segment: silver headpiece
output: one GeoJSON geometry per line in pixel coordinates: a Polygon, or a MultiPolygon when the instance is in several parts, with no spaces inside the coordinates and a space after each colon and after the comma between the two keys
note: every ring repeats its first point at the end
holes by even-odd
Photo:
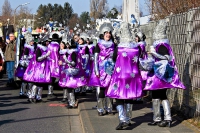
{"type": "Polygon", "coordinates": [[[86,33],[82,32],[81,34],[80,32],[80,38],[83,38],[86,42],[87,38],[89,38],[89,35],[86,33]]]}
{"type": "Polygon", "coordinates": [[[117,36],[118,35],[120,39],[120,43],[126,43],[133,42],[133,38],[130,28],[130,24],[126,22],[122,22],[120,25],[120,28],[118,30],[117,36]]]}
{"type": "Polygon", "coordinates": [[[113,31],[113,28],[111,23],[105,22],[100,26],[99,31],[100,34],[105,34],[103,33],[107,31],[108,32],[113,31]]]}
{"type": "Polygon", "coordinates": [[[166,32],[167,28],[166,30],[167,26],[167,23],[165,19],[161,20],[160,20],[158,24],[155,28],[154,32],[153,33],[153,39],[155,40],[166,39],[167,37],[166,32]]]}
{"type": "Polygon", "coordinates": [[[54,31],[50,33],[49,38],[52,39],[53,39],[53,35],[56,34],[57,34],[59,39],[60,37],[61,39],[62,35],[59,31],[54,31]]]}
{"type": "Polygon", "coordinates": [[[32,41],[34,41],[34,37],[29,33],[25,34],[26,43],[28,44],[32,41]]]}
{"type": "Polygon", "coordinates": [[[63,35],[65,36],[62,36],[62,42],[64,42],[66,44],[68,42],[67,35],[63,35]]]}

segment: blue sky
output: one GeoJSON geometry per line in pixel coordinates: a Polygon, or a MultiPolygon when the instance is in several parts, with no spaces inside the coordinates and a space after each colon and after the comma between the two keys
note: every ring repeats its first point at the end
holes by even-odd
{"type": "MultiPolygon", "coordinates": [[[[9,0],[11,4],[11,6],[13,9],[17,7],[19,5],[27,2],[31,2],[29,3],[31,4],[27,5],[31,10],[32,13],[34,13],[36,12],[39,5],[42,4],[49,4],[47,3],[55,4],[55,3],[63,5],[64,2],[69,2],[72,6],[74,10],[74,12],[79,14],[80,16],[81,12],[88,11],[90,10],[90,0],[9,0]]],[[[110,8],[114,7],[115,5],[118,6],[122,5],[122,0],[108,0],[108,1],[110,8]]],[[[140,6],[144,14],[144,15],[148,14],[147,8],[145,3],[144,1],[146,0],[139,0],[140,2],[140,6]]],[[[0,0],[0,9],[4,2],[4,0],[0,0]]],[[[1,9],[0,11],[1,13],[1,9]]]]}

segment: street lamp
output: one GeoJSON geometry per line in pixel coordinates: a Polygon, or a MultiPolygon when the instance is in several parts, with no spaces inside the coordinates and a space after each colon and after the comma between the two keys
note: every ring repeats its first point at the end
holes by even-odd
{"type": "Polygon", "coordinates": [[[26,3],[22,4],[16,7],[14,11],[14,27],[15,25],[15,17],[17,8],[21,7],[19,6],[24,6],[28,4],[31,4],[29,3],[26,3]]]}

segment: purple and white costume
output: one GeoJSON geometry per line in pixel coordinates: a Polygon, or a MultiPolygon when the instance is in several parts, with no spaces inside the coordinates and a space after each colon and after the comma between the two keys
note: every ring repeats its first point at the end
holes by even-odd
{"type": "Polygon", "coordinates": [[[163,40],[158,40],[153,43],[153,47],[155,48],[155,52],[157,52],[158,48],[162,45],[166,47],[168,50],[170,55],[169,56],[169,61],[165,60],[160,60],[160,59],[155,57],[154,72],[156,73],[149,73],[147,77],[147,81],[144,90],[152,90],[165,89],[174,88],[185,89],[185,87],[180,80],[180,77],[179,79],[177,68],[175,64],[175,58],[172,51],[171,47],[170,47],[168,39],[161,39],[163,40]],[[166,72],[170,73],[170,77],[164,77],[166,76],[166,72]]]}
{"type": "Polygon", "coordinates": [[[23,79],[24,74],[28,65],[29,65],[30,60],[33,58],[34,52],[34,46],[28,45],[30,44],[25,44],[24,46],[24,50],[21,58],[19,62],[20,63],[17,68],[15,74],[16,77],[23,79]],[[25,50],[28,49],[29,53],[28,55],[25,55],[25,50]]]}
{"type": "Polygon", "coordinates": [[[94,52],[95,46],[91,44],[92,45],[88,45],[89,50],[90,54],[90,63],[89,61],[90,68],[90,74],[89,79],[88,86],[92,86],[91,87],[93,86],[92,83],[94,77],[96,77],[94,67],[94,52]]]}
{"type": "Polygon", "coordinates": [[[112,113],[112,102],[110,98],[106,97],[105,96],[105,91],[109,85],[110,84],[112,72],[114,67],[114,62],[113,64],[112,58],[114,50],[114,43],[111,41],[100,40],[97,45],[95,49],[94,62],[94,66],[95,74],[97,75],[91,75],[92,81],[90,81],[90,85],[93,86],[97,86],[97,110],[100,115],[106,111],[109,113],[112,113]],[[108,104],[106,105],[105,106],[105,101],[108,104]],[[95,76],[98,75],[99,75],[99,77],[95,76]],[[97,52],[96,50],[97,48],[97,52]],[[103,96],[102,94],[103,92],[103,96]]]}
{"type": "MultiPolygon", "coordinates": [[[[31,59],[33,58],[34,54],[34,46],[28,45],[30,44],[25,44],[24,47],[23,55],[22,56],[19,63],[20,63],[17,68],[15,74],[15,76],[21,79],[23,79],[24,74],[28,65],[29,65],[31,59]]],[[[23,82],[22,82],[20,90],[20,96],[24,96],[25,94],[25,89],[26,91],[26,95],[29,96],[30,94],[30,92],[32,84],[30,83],[28,83],[28,87],[27,88],[27,83],[23,82]]]]}
{"type": "MultiPolygon", "coordinates": [[[[59,84],[63,84],[65,83],[61,83],[65,81],[63,79],[67,78],[66,77],[65,71],[66,65],[66,63],[63,63],[65,62],[64,57],[64,55],[65,57],[68,51],[68,49],[62,49],[64,50],[60,50],[59,53],[59,61],[63,62],[62,63],[63,64],[59,66],[60,77],[59,75],[60,79],[59,77],[59,84]]],[[[63,88],[63,101],[61,102],[66,102],[68,95],[67,88],[63,88]]]]}
{"type": "Polygon", "coordinates": [[[48,57],[50,53],[48,52],[47,51],[47,47],[40,44],[38,44],[37,47],[36,52],[40,51],[41,55],[40,54],[38,58],[38,53],[35,53],[32,60],[30,61],[29,66],[28,66],[24,75],[24,80],[31,82],[33,82],[37,84],[37,86],[35,85],[33,85],[31,91],[31,95],[29,96],[29,100],[31,100],[31,101],[35,99],[40,101],[42,98],[42,92],[43,88],[42,86],[38,86],[38,84],[45,83],[50,83],[51,81],[50,72],[50,68],[49,63],[47,57],[48,57]]]}
{"type": "Polygon", "coordinates": [[[79,87],[83,86],[87,84],[87,79],[85,75],[84,76],[83,71],[79,71],[82,69],[81,59],[78,53],[78,50],[76,49],[70,49],[68,50],[64,50],[60,51],[60,60],[62,61],[62,65],[60,69],[60,75],[59,86],[61,86],[63,88],[67,88],[68,94],[68,101],[69,103],[68,108],[72,108],[75,107],[75,102],[74,89],[78,88],[79,87]]]}
{"type": "Polygon", "coordinates": [[[138,44],[130,43],[121,43],[123,44],[118,44],[118,52],[114,70],[114,72],[112,75],[111,81],[109,87],[106,92],[106,96],[111,98],[122,99],[131,99],[138,98],[142,96],[142,79],[138,64],[140,52],[138,44]]]}
{"type": "Polygon", "coordinates": [[[61,73],[60,77],[62,77],[59,82],[59,84],[61,87],[74,88],[74,89],[85,85],[87,84],[87,80],[86,76],[85,76],[79,71],[82,69],[82,65],[80,59],[78,55],[78,50],[76,49],[71,49],[67,51],[67,55],[69,56],[63,55],[65,57],[63,57],[65,61],[63,62],[67,64],[66,65],[65,70],[61,71],[61,73]],[[74,62],[72,60],[72,54],[75,53],[76,55],[77,60],[76,61],[75,66],[72,66],[70,62],[74,62]]]}
{"type": "Polygon", "coordinates": [[[59,53],[59,43],[55,42],[51,42],[48,46],[48,51],[49,51],[51,52],[48,59],[49,59],[49,63],[50,67],[51,77],[58,78],[59,78],[59,67],[58,63],[59,53]]]}
{"type": "MultiPolygon", "coordinates": [[[[143,60],[147,59],[147,53],[145,48],[146,46],[146,42],[144,41],[139,42],[137,43],[141,50],[142,54],[142,56],[140,56],[140,59],[144,59],[143,60]]],[[[147,77],[148,71],[141,70],[141,72],[140,70],[143,81],[146,81],[147,77]]]]}
{"type": "Polygon", "coordinates": [[[51,42],[48,46],[48,50],[50,53],[50,55],[48,57],[48,61],[49,63],[47,64],[51,66],[49,66],[50,68],[50,75],[52,76],[50,76],[53,83],[49,84],[48,87],[48,97],[52,97],[53,95],[53,84],[56,78],[59,78],[60,75],[59,70],[58,60],[59,56],[59,43],[55,42],[51,42]]]}
{"type": "Polygon", "coordinates": [[[82,71],[83,74],[87,77],[89,77],[90,72],[89,57],[89,50],[87,44],[83,45],[79,45],[79,57],[81,61],[82,67],[81,71],[82,71]],[[87,50],[88,48],[88,52],[87,54],[87,50]]]}
{"type": "Polygon", "coordinates": [[[151,90],[152,94],[153,115],[153,122],[152,122],[147,125],[157,125],[161,127],[169,126],[170,127],[172,119],[171,114],[170,104],[166,93],[167,89],[179,88],[180,89],[185,89],[185,87],[180,80],[175,62],[175,58],[173,54],[172,48],[170,46],[168,38],[167,40],[166,32],[166,28],[167,24],[165,20],[160,20],[154,31],[153,35],[153,39],[155,40],[152,46],[150,46],[150,53],[153,57],[154,60],[153,63],[148,63],[148,59],[147,58],[147,63],[143,63],[144,67],[142,68],[151,68],[152,70],[148,69],[150,70],[147,76],[147,79],[146,84],[144,90],[151,90]],[[164,120],[162,121],[160,110],[160,106],[161,102],[164,110],[164,120]]]}
{"type": "Polygon", "coordinates": [[[95,69],[96,74],[99,73],[99,78],[95,75],[96,76],[92,77],[93,81],[90,82],[90,85],[93,86],[104,87],[104,88],[108,87],[111,79],[111,73],[108,71],[107,71],[111,65],[109,65],[110,64],[112,63],[112,57],[114,50],[114,43],[112,41],[108,41],[100,40],[98,44],[96,45],[98,45],[100,49],[100,53],[98,54],[97,61],[94,62],[95,67],[96,71],[95,69]],[[108,66],[106,65],[108,64],[108,66]]]}
{"type": "Polygon", "coordinates": [[[50,62],[48,60],[47,56],[48,52],[47,54],[47,47],[45,46],[41,46],[43,45],[38,44],[37,49],[39,49],[40,50],[42,55],[39,57],[37,58],[40,60],[36,61],[36,62],[34,70],[33,81],[37,83],[51,83],[51,79],[50,64],[49,66],[50,62]],[[40,59],[41,57],[41,61],[40,59]]]}
{"type": "Polygon", "coordinates": [[[76,89],[75,92],[79,92],[84,93],[86,92],[86,85],[88,85],[88,82],[90,74],[90,66],[89,62],[90,62],[89,58],[90,58],[89,54],[89,50],[87,44],[83,44],[85,45],[79,45],[79,47],[78,58],[80,59],[82,67],[80,69],[80,74],[81,76],[85,76],[85,77],[87,81],[85,85],[81,87],[76,89]]]}
{"type": "Polygon", "coordinates": [[[62,65],[60,65],[59,70],[60,68],[59,73],[60,71],[59,85],[62,87],[66,87],[64,85],[66,81],[65,82],[66,78],[66,74],[65,70],[67,66],[66,62],[65,64],[64,55],[65,57],[68,51],[68,49],[62,49],[64,50],[60,50],[59,53],[59,61],[62,61],[62,65]]]}
{"type": "Polygon", "coordinates": [[[29,64],[28,67],[27,67],[23,77],[23,81],[24,80],[28,82],[34,82],[34,81],[33,77],[35,73],[34,74],[36,62],[36,53],[34,53],[33,56],[33,58],[31,59],[29,64]]]}

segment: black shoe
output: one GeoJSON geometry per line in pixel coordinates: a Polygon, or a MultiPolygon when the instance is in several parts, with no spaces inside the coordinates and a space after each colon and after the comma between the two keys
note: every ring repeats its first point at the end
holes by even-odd
{"type": "Polygon", "coordinates": [[[39,100],[34,101],[37,103],[41,103],[45,102],[41,99],[39,100]]]}
{"type": "Polygon", "coordinates": [[[157,125],[160,127],[169,127],[170,129],[171,125],[171,121],[167,120],[165,120],[161,122],[157,125]]]}
{"type": "Polygon", "coordinates": [[[131,121],[127,122],[127,126],[131,126],[133,124],[130,122],[131,121]]]}
{"type": "Polygon", "coordinates": [[[116,130],[121,130],[125,127],[130,125],[129,124],[125,122],[123,122],[119,123],[119,124],[116,128],[116,130]]]}
{"type": "Polygon", "coordinates": [[[36,101],[33,99],[29,98],[27,101],[31,103],[35,103],[36,101]]]}
{"type": "Polygon", "coordinates": [[[29,98],[27,101],[31,103],[32,100],[29,98]]]}
{"type": "Polygon", "coordinates": [[[67,105],[68,110],[69,109],[72,109],[74,107],[70,105],[67,105]]]}
{"type": "Polygon", "coordinates": [[[107,115],[114,115],[113,112],[106,112],[107,115]]]}
{"type": "Polygon", "coordinates": [[[147,124],[150,126],[156,126],[161,122],[159,121],[154,121],[147,124]]]}
{"type": "Polygon", "coordinates": [[[9,82],[7,82],[6,87],[11,87],[11,83],[9,82]]]}
{"type": "Polygon", "coordinates": [[[14,88],[18,86],[16,84],[13,78],[12,80],[11,78],[10,83],[10,87],[14,87],[14,88]]]}
{"type": "Polygon", "coordinates": [[[22,98],[27,98],[27,95],[24,94],[20,94],[19,97],[22,98]]]}
{"type": "Polygon", "coordinates": [[[93,106],[95,107],[92,107],[92,109],[97,109],[97,106],[93,106]]]}
{"type": "Polygon", "coordinates": [[[103,112],[98,112],[99,117],[100,116],[103,116],[104,115],[103,112]]]}
{"type": "Polygon", "coordinates": [[[69,105],[66,107],[69,109],[73,109],[77,108],[77,106],[73,106],[69,105]]]}
{"type": "Polygon", "coordinates": [[[67,98],[64,98],[59,102],[66,103],[68,102],[68,99],[67,98]]]}

